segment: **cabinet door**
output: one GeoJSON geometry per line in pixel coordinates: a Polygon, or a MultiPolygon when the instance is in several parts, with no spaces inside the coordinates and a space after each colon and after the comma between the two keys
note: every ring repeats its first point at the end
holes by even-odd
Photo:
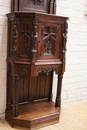
{"type": "Polygon", "coordinates": [[[31,41],[32,33],[31,35],[32,29],[32,21],[31,23],[32,19],[33,18],[26,18],[28,19],[24,18],[20,18],[19,21],[19,35],[18,39],[19,37],[18,41],[19,45],[18,43],[18,54],[17,58],[19,59],[26,60],[26,58],[29,62],[30,61],[31,55],[31,50],[30,52],[31,45],[31,41]]]}
{"type": "Polygon", "coordinates": [[[39,36],[38,34],[39,41],[37,47],[37,59],[40,60],[46,60],[55,59],[59,59],[61,58],[60,51],[61,53],[62,38],[62,25],[60,24],[55,23],[55,21],[53,24],[53,21],[48,21],[50,22],[40,22],[38,29],[39,31],[39,36]]]}

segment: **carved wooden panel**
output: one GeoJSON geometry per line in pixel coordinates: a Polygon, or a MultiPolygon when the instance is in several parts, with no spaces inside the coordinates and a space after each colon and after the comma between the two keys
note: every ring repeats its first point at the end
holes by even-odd
{"type": "Polygon", "coordinates": [[[10,42],[10,46],[9,51],[11,52],[9,52],[11,57],[16,57],[17,52],[18,48],[17,49],[18,37],[18,21],[19,20],[15,19],[11,21],[10,20],[11,31],[10,42]]]}
{"type": "Polygon", "coordinates": [[[35,101],[33,102],[39,101],[43,99],[44,100],[49,100],[50,96],[50,91],[52,83],[52,72],[50,72],[49,75],[44,75],[46,74],[41,73],[36,77],[30,77],[30,81],[29,92],[29,101],[35,101]]]}
{"type": "Polygon", "coordinates": [[[49,0],[27,0],[23,1],[25,0],[20,0],[19,3],[19,10],[22,11],[33,11],[42,12],[46,12],[44,13],[48,12],[49,8],[48,5],[49,7],[49,0]]]}
{"type": "MultiPolygon", "coordinates": [[[[30,66],[28,65],[24,65],[20,64],[16,67],[18,68],[17,72],[18,70],[19,80],[19,87],[20,85],[19,90],[20,90],[18,96],[19,94],[18,98],[19,104],[23,104],[27,103],[34,102],[44,99],[42,100],[49,100],[50,96],[51,87],[49,86],[52,86],[52,77],[53,79],[52,72],[53,74],[52,70],[48,72],[49,74],[50,75],[46,75],[46,72],[44,73],[40,71],[38,75],[39,76],[34,77],[30,77],[30,66]]],[[[9,99],[9,103],[11,102],[9,99]]]]}
{"type": "Polygon", "coordinates": [[[41,73],[47,75],[48,75],[52,72],[56,72],[54,73],[59,74],[61,73],[60,69],[61,65],[49,65],[43,66],[45,65],[41,65],[39,66],[38,66],[36,70],[37,70],[37,75],[39,75],[41,73]]]}
{"type": "Polygon", "coordinates": [[[48,27],[43,27],[43,36],[44,50],[43,55],[54,55],[55,51],[54,53],[55,49],[56,38],[57,32],[57,27],[47,26],[48,27]]]}
{"type": "Polygon", "coordinates": [[[29,78],[30,66],[28,65],[18,64],[17,66],[17,70],[19,77],[19,84],[20,88],[19,91],[20,89],[19,94],[19,98],[18,99],[20,100],[18,100],[21,105],[22,102],[22,104],[30,102],[29,101],[29,78]]]}
{"type": "Polygon", "coordinates": [[[27,55],[27,50],[29,39],[29,24],[22,23],[22,28],[20,38],[22,41],[21,51],[21,55],[20,56],[26,57],[27,55]]]}
{"type": "Polygon", "coordinates": [[[19,103],[24,104],[24,103],[28,103],[29,101],[29,76],[22,76],[21,78],[20,76],[20,81],[19,85],[20,85],[19,97],[18,100],[19,98],[19,103]]]}
{"type": "Polygon", "coordinates": [[[26,11],[30,12],[28,11],[32,12],[30,11],[37,12],[41,12],[53,14],[56,14],[56,0],[11,0],[11,11],[26,11]]]}
{"type": "Polygon", "coordinates": [[[38,54],[38,59],[43,59],[43,58],[47,59],[49,56],[49,59],[60,59],[61,57],[60,53],[62,42],[62,37],[60,37],[60,36],[62,32],[62,24],[55,24],[55,26],[52,24],[49,25],[44,22],[44,23],[41,24],[39,29],[40,29],[39,34],[39,42],[37,46],[38,52],[37,50],[38,54]],[[39,54],[39,49],[41,50],[39,54]]]}
{"type": "Polygon", "coordinates": [[[25,18],[25,20],[21,20],[20,18],[19,23],[19,43],[20,43],[18,47],[19,48],[18,57],[19,58],[23,58],[30,59],[31,51],[29,51],[31,46],[31,43],[30,45],[31,42],[32,33],[31,35],[32,28],[32,24],[30,20],[32,19],[28,19],[27,22],[25,18]]]}

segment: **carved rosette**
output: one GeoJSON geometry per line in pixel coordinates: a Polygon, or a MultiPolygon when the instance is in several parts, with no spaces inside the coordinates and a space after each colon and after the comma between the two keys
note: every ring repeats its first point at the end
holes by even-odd
{"type": "Polygon", "coordinates": [[[62,49],[63,57],[63,62],[67,61],[66,60],[66,54],[65,56],[66,50],[66,46],[67,38],[68,28],[68,24],[66,20],[64,27],[63,40],[63,51],[62,49]]]}
{"type": "Polygon", "coordinates": [[[34,20],[33,26],[32,39],[32,52],[37,52],[37,47],[38,35],[37,27],[38,25],[38,19],[36,17],[34,20]]]}
{"type": "Polygon", "coordinates": [[[18,32],[18,28],[17,30],[18,26],[18,20],[16,19],[15,18],[12,24],[12,50],[11,57],[15,57],[15,56],[17,49],[17,44],[18,32]]]}

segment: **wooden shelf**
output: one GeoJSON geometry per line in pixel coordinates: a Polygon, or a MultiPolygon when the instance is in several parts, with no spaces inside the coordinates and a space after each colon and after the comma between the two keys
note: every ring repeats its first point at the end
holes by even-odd
{"type": "Polygon", "coordinates": [[[39,103],[27,105],[23,105],[20,107],[19,108],[19,116],[15,117],[12,117],[11,115],[11,111],[6,110],[6,119],[10,124],[11,126],[16,127],[22,127],[30,129],[34,129],[35,127],[35,129],[39,127],[39,128],[45,125],[45,126],[50,124],[54,124],[54,123],[58,122],[59,118],[59,113],[60,109],[57,107],[55,107],[55,103],[51,102],[46,102],[42,103],[39,103]]]}

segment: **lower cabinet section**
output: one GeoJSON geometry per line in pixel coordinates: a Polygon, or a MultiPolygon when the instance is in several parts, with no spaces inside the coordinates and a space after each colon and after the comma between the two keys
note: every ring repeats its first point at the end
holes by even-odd
{"type": "Polygon", "coordinates": [[[56,123],[60,122],[59,121],[60,109],[59,107],[55,107],[55,103],[51,102],[44,102],[42,103],[29,104],[23,105],[20,107],[19,105],[19,116],[15,117],[12,117],[12,115],[10,110],[6,110],[6,117],[5,117],[8,122],[12,127],[21,128],[21,127],[28,128],[30,130],[34,129],[36,130],[38,128],[49,125],[56,123]]]}
{"type": "MultiPolygon", "coordinates": [[[[7,100],[7,109],[13,109],[11,108],[15,105],[15,101],[18,105],[29,103],[29,104],[31,103],[45,101],[51,101],[52,99],[52,88],[53,76],[53,72],[50,72],[49,75],[44,74],[46,73],[41,73],[37,76],[33,77],[29,76],[29,73],[24,73],[25,69],[27,68],[24,68],[24,70],[21,70],[21,74],[18,74],[20,75],[14,77],[9,74],[8,77],[8,82],[7,80],[8,87],[7,91],[8,95],[7,100]],[[14,83],[14,87],[13,85],[14,83]]],[[[29,71],[29,70],[30,69],[26,70],[29,71]]]]}

